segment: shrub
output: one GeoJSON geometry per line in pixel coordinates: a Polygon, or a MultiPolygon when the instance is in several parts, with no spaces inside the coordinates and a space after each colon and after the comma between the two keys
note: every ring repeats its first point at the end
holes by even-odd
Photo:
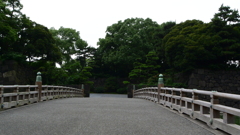
{"type": "Polygon", "coordinates": [[[117,88],[117,93],[120,94],[126,94],[127,93],[127,89],[125,88],[119,88],[118,90],[117,88]]]}
{"type": "Polygon", "coordinates": [[[109,93],[115,92],[116,92],[116,91],[119,87],[118,78],[114,77],[110,77],[107,79],[106,80],[104,87],[106,91],[104,92],[111,92],[109,93]]]}
{"type": "Polygon", "coordinates": [[[105,92],[105,88],[101,86],[99,87],[95,87],[94,90],[95,93],[104,93],[105,92]]]}

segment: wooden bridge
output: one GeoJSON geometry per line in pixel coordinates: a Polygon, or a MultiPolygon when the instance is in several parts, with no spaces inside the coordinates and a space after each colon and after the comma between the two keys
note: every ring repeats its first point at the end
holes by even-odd
{"type": "Polygon", "coordinates": [[[239,135],[240,131],[240,126],[235,123],[235,118],[240,116],[240,109],[230,107],[219,104],[219,98],[225,98],[233,100],[240,100],[240,95],[221,93],[214,91],[194,90],[190,89],[168,88],[163,86],[162,76],[160,76],[158,87],[154,87],[144,88],[132,91],[133,98],[121,97],[113,96],[115,97],[108,96],[94,95],[89,98],[84,98],[84,87],[78,89],[60,86],[52,86],[42,85],[40,76],[37,77],[36,85],[18,85],[8,86],[0,85],[1,110],[0,115],[0,135],[25,135],[29,134],[34,135],[50,135],[55,134],[60,135],[71,134],[69,135],[90,134],[100,134],[104,135],[109,134],[155,134],[159,135],[192,134],[204,135],[211,134],[228,134],[239,135]],[[202,100],[200,95],[208,96],[210,100],[202,100]],[[10,93],[5,93],[9,89],[15,89],[10,93]]]}

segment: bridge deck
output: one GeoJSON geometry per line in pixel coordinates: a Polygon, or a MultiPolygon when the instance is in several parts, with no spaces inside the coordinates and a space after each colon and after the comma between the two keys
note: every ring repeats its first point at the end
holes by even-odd
{"type": "Polygon", "coordinates": [[[88,135],[112,135],[116,134],[120,135],[130,135],[134,134],[139,135],[147,135],[151,134],[162,135],[209,135],[213,133],[195,124],[187,119],[176,114],[158,105],[148,101],[139,99],[119,98],[103,97],[95,95],[95,97],[102,97],[100,98],[74,98],[54,100],[12,109],[0,112],[0,134],[3,135],[81,135],[79,134],[88,135]]]}

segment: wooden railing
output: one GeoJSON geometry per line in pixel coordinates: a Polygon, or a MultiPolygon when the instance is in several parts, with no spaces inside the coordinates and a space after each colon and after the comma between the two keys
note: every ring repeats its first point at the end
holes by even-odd
{"type": "Polygon", "coordinates": [[[81,89],[72,88],[68,87],[60,86],[53,86],[43,85],[41,86],[42,90],[40,92],[39,90],[39,86],[37,85],[10,85],[12,86],[4,85],[0,85],[0,101],[1,109],[6,109],[14,107],[16,107],[29,104],[34,103],[41,101],[51,100],[61,98],[79,97],[83,97],[83,90],[81,89]],[[5,93],[5,91],[10,91],[8,90],[13,90],[13,92],[9,93],[5,93]],[[21,89],[21,93],[20,91],[21,89]]]}
{"type": "Polygon", "coordinates": [[[80,97],[84,97],[84,88],[83,84],[81,89],[72,88],[70,87],[58,86],[42,85],[42,81],[41,74],[39,71],[37,74],[36,81],[36,85],[0,85],[0,109],[7,109],[20,106],[43,101],[56,99],[61,98],[80,97]]]}
{"type": "Polygon", "coordinates": [[[235,123],[235,117],[240,117],[240,109],[235,108],[223,105],[219,103],[219,98],[222,98],[231,100],[240,101],[240,95],[231,94],[218,92],[214,91],[210,91],[191,89],[175,88],[161,87],[164,84],[159,84],[160,87],[153,87],[144,88],[133,91],[134,98],[146,99],[157,103],[170,108],[170,109],[178,111],[181,115],[183,113],[189,116],[193,119],[197,119],[204,122],[214,129],[219,129],[228,133],[236,135],[240,135],[240,126],[235,123]],[[204,100],[198,98],[204,96],[204,100]],[[205,99],[210,99],[208,100],[210,101],[206,100],[205,99]]]}

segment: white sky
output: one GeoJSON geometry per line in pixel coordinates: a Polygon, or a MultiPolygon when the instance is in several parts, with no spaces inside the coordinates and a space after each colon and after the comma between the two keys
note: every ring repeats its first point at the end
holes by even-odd
{"type": "Polygon", "coordinates": [[[104,38],[107,26],[111,26],[112,24],[116,23],[120,20],[124,20],[128,18],[149,18],[155,21],[159,24],[169,21],[175,21],[178,23],[188,20],[196,19],[201,20],[205,22],[210,22],[214,15],[214,14],[218,12],[219,7],[223,4],[231,7],[231,9],[236,9],[240,10],[240,0],[117,0],[51,0],[20,0],[23,5],[22,13],[26,14],[32,20],[49,28],[53,27],[57,29],[62,26],[66,28],[72,28],[80,32],[80,37],[87,42],[90,46],[97,47],[97,43],[99,38],[104,38]]]}

